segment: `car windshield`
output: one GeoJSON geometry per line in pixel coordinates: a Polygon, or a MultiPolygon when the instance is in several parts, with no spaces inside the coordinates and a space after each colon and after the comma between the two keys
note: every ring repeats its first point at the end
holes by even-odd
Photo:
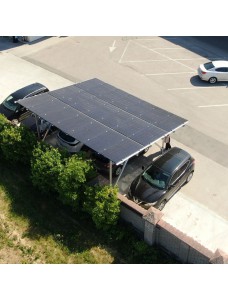
{"type": "Polygon", "coordinates": [[[170,176],[169,174],[165,172],[161,169],[157,168],[156,166],[152,166],[144,172],[142,176],[144,180],[146,180],[150,185],[160,189],[165,189],[169,180],[170,176]]]}
{"type": "Polygon", "coordinates": [[[10,95],[3,101],[3,105],[7,108],[12,111],[15,111],[21,106],[16,102],[20,99],[12,95],[10,95]]]}
{"type": "Polygon", "coordinates": [[[214,66],[212,62],[207,62],[209,63],[205,63],[204,66],[206,70],[210,70],[210,69],[214,68],[214,66]]]}

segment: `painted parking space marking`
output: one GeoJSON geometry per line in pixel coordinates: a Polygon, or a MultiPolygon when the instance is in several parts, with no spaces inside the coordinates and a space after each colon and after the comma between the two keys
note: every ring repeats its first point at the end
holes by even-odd
{"type": "Polygon", "coordinates": [[[123,62],[132,63],[138,63],[153,62],[161,62],[170,61],[167,59],[151,59],[147,60],[128,60],[123,62]]]}
{"type": "Polygon", "coordinates": [[[228,104],[218,104],[216,105],[207,105],[197,106],[200,108],[204,108],[217,107],[223,107],[228,106],[228,104]]]}
{"type": "Polygon", "coordinates": [[[191,70],[195,70],[194,71],[196,70],[184,64],[179,61],[175,61],[177,60],[171,58],[168,56],[164,54],[162,54],[155,50],[151,49],[144,45],[142,45],[139,43],[135,41],[132,42],[140,46],[141,47],[151,51],[162,56],[163,57],[167,58],[168,60],[173,61],[191,70]]]}
{"type": "Polygon", "coordinates": [[[174,72],[170,73],[166,72],[168,73],[154,73],[144,74],[147,76],[159,76],[162,75],[160,76],[165,75],[172,75],[187,74],[196,74],[196,72],[174,72]]]}
{"type": "Polygon", "coordinates": [[[188,87],[174,88],[170,88],[166,90],[183,90],[198,89],[211,89],[215,88],[213,89],[217,88],[226,87],[226,85],[223,85],[219,86],[215,86],[211,87],[209,86],[195,87],[188,87]]]}
{"type": "Polygon", "coordinates": [[[148,46],[148,49],[153,50],[178,50],[183,48],[180,47],[163,47],[149,48],[148,46]]]}
{"type": "Polygon", "coordinates": [[[126,45],[124,50],[119,60],[119,63],[121,63],[124,56],[127,50],[128,46],[130,42],[130,39],[127,43],[127,45],[126,45]]]}
{"type": "MultiPolygon", "coordinates": [[[[119,60],[119,63],[123,63],[123,59],[125,54],[126,53],[128,48],[130,44],[131,43],[138,45],[138,46],[148,50],[157,54],[164,58],[160,60],[136,60],[138,61],[133,60],[129,61],[130,60],[124,61],[129,63],[131,62],[134,63],[138,62],[138,63],[142,62],[153,61],[172,61],[183,66],[188,69],[193,70],[195,71],[196,70],[184,64],[178,60],[170,58],[170,57],[164,54],[159,53],[159,52],[144,45],[140,44],[140,40],[142,40],[144,39],[142,39],[136,40],[129,40],[127,43],[119,60]]],[[[161,48],[159,49],[163,49],[165,48],[161,48]]]]}

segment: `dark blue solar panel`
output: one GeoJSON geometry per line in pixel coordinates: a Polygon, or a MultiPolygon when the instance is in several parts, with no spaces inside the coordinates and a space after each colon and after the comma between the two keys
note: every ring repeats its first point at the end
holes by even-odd
{"type": "MultiPolygon", "coordinates": [[[[184,119],[169,112],[151,104],[138,98],[123,91],[112,86],[97,79],[93,79],[77,84],[78,87],[87,91],[103,100],[124,110],[135,116],[139,117],[139,118],[157,126],[157,124],[161,125],[163,121],[167,118],[171,118],[175,119],[175,123],[178,127],[187,121],[184,119]],[[90,85],[90,81],[93,81],[93,88],[91,89],[90,85]]],[[[172,124],[170,128],[166,126],[165,130],[169,132],[173,130],[172,124]]]]}
{"type": "MultiPolygon", "coordinates": [[[[115,106],[100,99],[96,96],[90,94],[80,89],[76,85],[68,87],[67,93],[62,89],[49,93],[72,107],[104,125],[126,136],[130,136],[134,140],[139,143],[153,135],[152,133],[155,129],[152,125],[137,117],[133,116],[125,111],[115,106]],[[145,133],[145,137],[143,137],[139,134],[136,135],[137,132],[145,133]]],[[[166,133],[160,131],[160,137],[166,133]]],[[[148,142],[143,142],[143,146],[148,145],[148,142]]]]}
{"type": "Polygon", "coordinates": [[[150,104],[136,97],[118,89],[97,79],[93,79],[33,97],[18,101],[30,110],[94,150],[102,154],[116,163],[119,163],[125,159],[132,156],[141,150],[187,122],[186,120],[164,110],[150,104]]]}

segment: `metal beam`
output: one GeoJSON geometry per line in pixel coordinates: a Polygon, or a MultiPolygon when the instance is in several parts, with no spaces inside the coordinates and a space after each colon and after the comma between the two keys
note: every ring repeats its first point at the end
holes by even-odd
{"type": "Polygon", "coordinates": [[[39,141],[40,139],[40,130],[38,122],[37,114],[35,114],[35,119],[37,131],[39,141]]]}
{"type": "Polygon", "coordinates": [[[44,141],[52,125],[53,124],[49,124],[49,125],[46,131],[42,140],[43,141],[44,141]]]}
{"type": "Polygon", "coordinates": [[[112,186],[112,162],[110,159],[109,164],[109,176],[110,186],[112,186]]]}
{"type": "Polygon", "coordinates": [[[127,159],[124,163],[124,164],[118,177],[116,181],[115,185],[117,185],[124,170],[127,164],[128,160],[127,159]]]}

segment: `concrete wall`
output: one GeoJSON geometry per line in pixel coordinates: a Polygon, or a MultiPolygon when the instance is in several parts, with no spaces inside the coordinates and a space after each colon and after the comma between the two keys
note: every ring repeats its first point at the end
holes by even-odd
{"type": "Polygon", "coordinates": [[[144,239],[147,244],[151,245],[155,244],[163,249],[182,263],[201,264],[206,264],[211,263],[218,264],[228,263],[228,255],[219,250],[219,249],[214,253],[180,231],[173,227],[162,219],[163,213],[154,208],[150,208],[148,211],[142,208],[119,193],[119,198],[121,202],[121,218],[132,225],[135,229],[144,239]]]}

